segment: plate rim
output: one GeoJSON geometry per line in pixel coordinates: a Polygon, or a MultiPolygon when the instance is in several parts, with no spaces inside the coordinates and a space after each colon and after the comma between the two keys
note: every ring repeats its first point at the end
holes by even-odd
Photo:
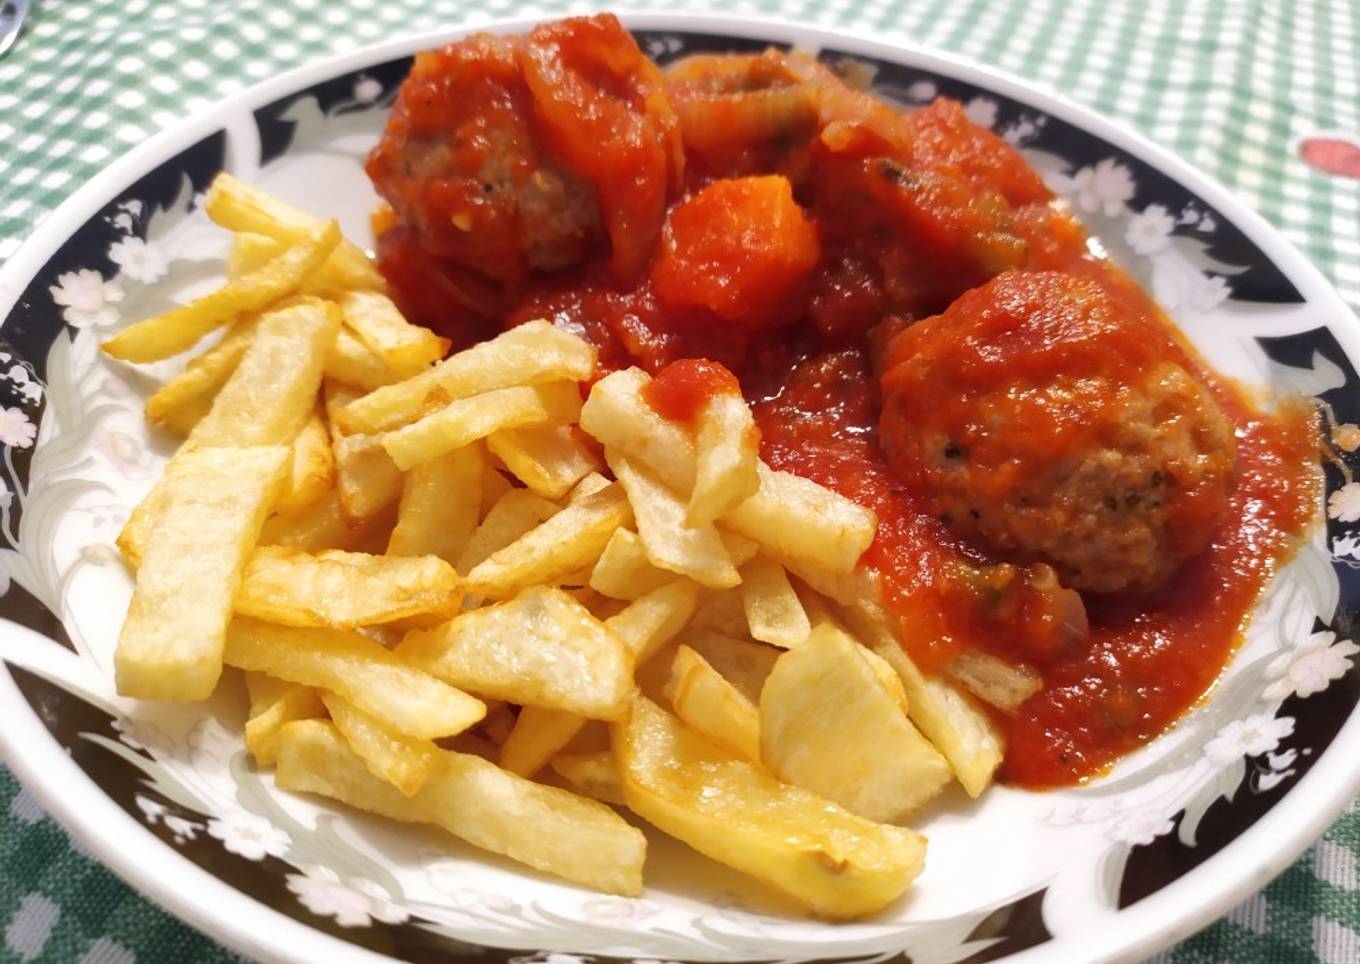
{"type": "MultiPolygon", "coordinates": [[[[325,954],[367,964],[394,960],[291,918],[223,881],[164,844],[126,813],[70,760],[32,711],[0,731],[0,755],[49,813],[98,860],[141,893],[195,928],[251,957],[304,964],[325,954]],[[262,910],[272,927],[254,927],[262,910]],[[35,741],[50,752],[33,753],[35,741]]],[[[879,33],[768,16],[623,9],[617,15],[630,29],[708,32],[761,39],[815,39],[821,45],[846,43],[868,56],[903,62],[965,81],[980,79],[985,87],[1036,107],[1139,157],[1215,205],[1297,284],[1306,301],[1328,316],[1327,326],[1348,356],[1360,361],[1360,319],[1316,266],[1283,233],[1214,178],[1132,128],[1073,101],[1042,81],[1031,81],[971,58],[922,46],[890,29],[879,33]]],[[[1099,935],[1063,934],[1005,960],[1016,962],[1135,959],[1192,934],[1267,883],[1298,857],[1343,811],[1360,787],[1360,766],[1347,767],[1342,749],[1360,742],[1360,712],[1354,710],[1315,764],[1282,800],[1221,851],[1158,892],[1107,916],[1099,935]]],[[[219,116],[224,109],[251,111],[315,84],[478,31],[512,32],[564,13],[532,12],[511,18],[468,17],[435,31],[408,33],[285,71],[216,101],[182,119],[104,168],[44,218],[0,269],[0,328],[7,321],[25,286],[72,233],[142,174],[222,127],[219,116]]],[[[0,675],[0,695],[21,699],[8,670],[0,675]]]]}

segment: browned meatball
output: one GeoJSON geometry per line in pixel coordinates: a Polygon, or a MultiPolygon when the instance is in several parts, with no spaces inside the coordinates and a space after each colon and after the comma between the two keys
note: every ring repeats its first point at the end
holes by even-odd
{"type": "Polygon", "coordinates": [[[1235,445],[1230,424],[1204,387],[1186,369],[1183,355],[1159,318],[1137,297],[1117,297],[1106,285],[1056,272],[1010,272],[966,294],[941,314],[905,329],[891,342],[883,377],[882,440],[892,467],[952,529],[1006,559],[1052,563],[1067,586],[1098,593],[1143,592],[1155,589],[1210,540],[1235,482],[1235,445]]]}

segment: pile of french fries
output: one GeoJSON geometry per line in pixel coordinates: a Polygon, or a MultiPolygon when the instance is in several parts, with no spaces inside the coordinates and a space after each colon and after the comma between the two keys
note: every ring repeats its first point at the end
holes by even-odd
{"type": "Polygon", "coordinates": [[[323,795],[395,820],[436,824],[463,840],[594,889],[631,896],[642,892],[646,838],[609,805],[620,805],[711,858],[757,878],[821,917],[850,918],[875,912],[900,896],[923,867],[925,839],[898,824],[957,777],[970,795],[983,791],[1002,755],[992,722],[948,679],[923,676],[907,655],[859,558],[875,534],[874,514],[822,486],[760,463],[751,412],[738,395],[715,394],[690,426],[664,419],[644,399],[649,376],[636,368],[600,376],[589,344],[545,322],[531,322],[445,359],[446,342],[400,317],[370,260],[336,228],[223,175],[206,195],[206,214],[234,234],[225,287],[178,310],[129,326],[103,346],[113,358],[146,363],[182,353],[219,328],[222,336],[147,400],[147,418],[185,439],[118,539],[136,583],[115,656],[118,691],[141,699],[193,701],[210,696],[226,666],[243,670],[250,703],[244,743],[282,789],[323,795]]]}

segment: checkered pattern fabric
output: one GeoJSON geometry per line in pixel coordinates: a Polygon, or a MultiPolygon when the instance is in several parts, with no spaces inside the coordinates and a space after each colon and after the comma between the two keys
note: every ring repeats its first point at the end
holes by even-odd
{"type": "MultiPolygon", "coordinates": [[[[718,9],[900,36],[1002,68],[1126,122],[1216,177],[1277,226],[1321,268],[1353,306],[1360,307],[1360,8],[1351,0],[1155,0],[1108,3],[1088,0],[651,0],[648,9],[718,9]]],[[[80,184],[133,146],[216,100],[282,70],[405,33],[428,31],[462,21],[583,11],[581,4],[550,0],[529,7],[514,0],[484,0],[474,7],[452,0],[36,0],[22,38],[0,65],[0,259],[10,257],[36,225],[80,184]]],[[[0,774],[0,961],[78,961],[82,964],[225,961],[237,958],[145,902],[81,852],[5,771],[0,774]]],[[[1158,962],[1360,961],[1360,812],[1353,808],[1288,872],[1210,928],[1156,958],[1158,962]]]]}

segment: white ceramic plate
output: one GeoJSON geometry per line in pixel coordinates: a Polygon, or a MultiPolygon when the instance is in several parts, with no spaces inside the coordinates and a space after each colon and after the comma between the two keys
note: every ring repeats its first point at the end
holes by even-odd
{"type": "MultiPolygon", "coordinates": [[[[453,32],[350,54],[263,84],[153,140],[100,175],[60,208],[0,272],[0,661],[1,744],[7,760],[48,809],[108,865],[174,912],[249,955],[283,962],[466,959],[573,962],[575,958],[710,961],[934,961],[1127,959],[1154,951],[1205,924],[1278,873],[1337,816],[1360,784],[1360,690],[1348,640],[1360,591],[1360,486],[1328,466],[1333,514],[1264,598],[1241,650],[1206,704],[1172,731],[1089,786],[1039,795],[998,787],[976,802],[948,795],[917,824],[931,839],[928,868],[905,899],[874,920],[837,927],[801,919],[737,877],[653,834],[646,895],[637,901],[596,895],[482,854],[436,834],[403,829],[275,791],[244,755],[235,703],[221,697],[211,708],[137,705],[114,694],[110,658],[131,585],[110,544],[124,518],[155,477],[168,445],[143,426],[141,404],[159,374],[107,363],[95,348],[110,331],[215,285],[227,243],[196,209],[197,195],[221,169],[338,219],[350,235],[364,239],[374,198],[360,167],[415,50],[453,38],[453,32]]],[[[878,93],[910,105],[947,93],[1021,148],[1118,261],[1153,291],[1215,366],[1244,380],[1317,397],[1331,424],[1360,422],[1360,327],[1341,300],[1301,256],[1217,185],[1137,136],[1011,78],[904,46],[773,22],[671,15],[626,17],[653,57],[788,44],[873,64],[878,93]]]]}

